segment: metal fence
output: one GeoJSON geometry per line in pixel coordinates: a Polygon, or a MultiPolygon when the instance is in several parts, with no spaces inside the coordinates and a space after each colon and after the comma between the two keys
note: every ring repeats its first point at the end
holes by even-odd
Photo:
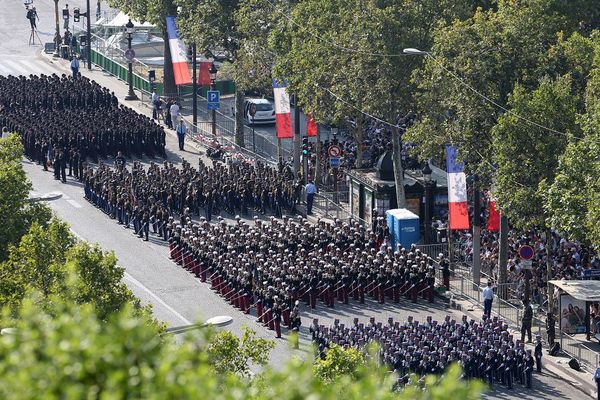
{"type": "Polygon", "coordinates": [[[431,258],[436,259],[440,253],[444,255],[444,258],[448,256],[448,243],[440,243],[438,244],[417,245],[417,249],[418,249],[424,254],[431,258]]]}
{"type": "Polygon", "coordinates": [[[367,227],[367,223],[362,219],[354,216],[349,212],[338,204],[336,204],[333,200],[318,193],[314,197],[313,207],[325,216],[332,219],[335,218],[343,220],[354,220],[359,222],[361,226],[367,227]]]}
{"type": "MultiPolygon", "coordinates": [[[[564,353],[576,358],[581,362],[593,370],[597,367],[600,360],[599,353],[590,348],[583,343],[572,336],[565,333],[560,332],[559,337],[561,348],[564,353]]],[[[450,280],[450,290],[455,295],[462,296],[474,305],[483,308],[482,299],[482,293],[479,287],[472,281],[459,273],[453,273],[450,280]]],[[[496,315],[514,329],[520,331],[522,321],[523,311],[521,307],[499,298],[495,296],[492,308],[492,314],[496,315]]],[[[539,315],[537,311],[537,307],[534,307],[534,317],[532,323],[532,333],[540,335],[548,343],[548,339],[544,321],[539,315]]],[[[442,280],[441,270],[438,269],[437,275],[438,283],[441,284],[442,280]]]]}

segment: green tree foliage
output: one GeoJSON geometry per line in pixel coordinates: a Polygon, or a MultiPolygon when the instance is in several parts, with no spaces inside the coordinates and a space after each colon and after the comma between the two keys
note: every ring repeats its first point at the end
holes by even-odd
{"type": "Polygon", "coordinates": [[[360,378],[360,373],[363,372],[367,362],[366,354],[354,348],[345,349],[337,344],[331,344],[329,348],[325,352],[325,358],[316,358],[313,368],[314,374],[325,382],[330,382],[344,375],[350,376],[356,379],[360,378]]]}
{"type": "Polygon", "coordinates": [[[93,304],[100,318],[104,319],[130,302],[140,312],[150,312],[150,309],[142,308],[139,302],[122,281],[124,269],[116,264],[116,258],[112,252],[104,252],[97,246],[92,246],[84,242],[77,243],[66,224],[54,218],[46,228],[34,223],[28,233],[22,237],[19,245],[11,248],[8,260],[0,265],[0,306],[7,306],[14,311],[18,308],[22,300],[30,290],[39,292],[40,306],[51,309],[56,296],[81,304],[88,303],[93,304]]]}
{"type": "Polygon", "coordinates": [[[568,140],[568,135],[580,136],[575,122],[577,98],[570,93],[571,81],[569,76],[555,80],[544,79],[536,90],[530,92],[518,84],[509,99],[511,112],[500,117],[498,123],[492,130],[494,153],[494,160],[497,165],[496,194],[498,203],[505,214],[514,225],[522,228],[547,227],[549,220],[544,206],[547,196],[548,187],[553,183],[559,158],[565,150],[568,140]],[[565,134],[553,133],[545,129],[531,125],[517,116],[523,116],[542,124],[546,127],[565,134]]]}
{"type": "Polygon", "coordinates": [[[44,205],[37,203],[27,203],[27,198],[31,189],[31,184],[26,178],[21,162],[23,151],[19,135],[11,135],[7,138],[0,140],[0,257],[0,262],[7,260],[9,246],[18,243],[20,239],[29,229],[32,224],[37,223],[45,226],[50,219],[50,210],[44,205]]]}
{"type": "Polygon", "coordinates": [[[250,375],[252,365],[263,366],[268,362],[268,357],[270,352],[275,346],[274,342],[264,339],[256,337],[256,332],[249,328],[244,327],[241,340],[229,331],[224,331],[212,338],[207,348],[208,359],[218,373],[222,374],[227,373],[232,373],[246,377],[250,375]]]}
{"type": "Polygon", "coordinates": [[[445,143],[458,144],[461,156],[467,163],[467,168],[478,171],[483,178],[489,178],[494,174],[490,164],[482,161],[492,159],[494,149],[490,132],[503,112],[466,86],[468,85],[502,106],[506,106],[509,97],[517,83],[526,90],[536,90],[541,78],[549,74],[553,79],[566,72],[553,70],[554,65],[549,61],[549,51],[556,42],[558,31],[568,36],[578,29],[581,17],[586,12],[595,12],[593,1],[580,1],[581,9],[567,14],[563,12],[568,3],[564,0],[532,0],[524,1],[498,1],[497,9],[479,10],[470,18],[464,21],[456,21],[450,26],[439,28],[434,35],[434,42],[431,48],[433,57],[428,57],[424,66],[414,77],[421,93],[417,96],[418,112],[421,122],[409,131],[409,139],[419,144],[423,156],[439,155],[445,143]]]}
{"type": "Polygon", "coordinates": [[[60,311],[50,314],[38,308],[36,300],[26,299],[20,308],[15,334],[0,336],[0,398],[8,400],[108,398],[157,399],[194,398],[219,399],[261,399],[294,400],[307,398],[362,400],[399,399],[477,399],[482,392],[483,384],[475,381],[464,382],[459,379],[461,372],[457,366],[450,367],[446,377],[428,379],[424,389],[410,387],[401,392],[392,392],[390,388],[393,377],[372,362],[364,367],[364,372],[358,380],[350,374],[342,374],[327,383],[313,374],[311,362],[295,359],[275,369],[267,368],[263,372],[251,379],[232,373],[223,374],[213,366],[208,348],[215,345],[213,334],[208,331],[204,339],[190,336],[181,344],[176,344],[169,335],[161,337],[159,331],[148,318],[136,314],[129,305],[105,321],[97,317],[93,305],[82,305],[56,299],[55,309],[60,311]]]}

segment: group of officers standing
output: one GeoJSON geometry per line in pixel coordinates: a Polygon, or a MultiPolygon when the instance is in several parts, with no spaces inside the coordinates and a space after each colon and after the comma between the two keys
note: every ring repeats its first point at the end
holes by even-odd
{"type": "Polygon", "coordinates": [[[6,126],[9,131],[21,134],[26,156],[44,167],[53,166],[55,177],[65,182],[67,165],[71,175],[74,170],[77,178],[82,171],[87,160],[97,163],[99,159],[115,155],[120,151],[126,156],[165,156],[165,130],[151,119],[119,104],[114,93],[83,76],[75,78],[64,74],[60,76],[54,75],[7,76],[0,76],[0,126],[6,126]]]}
{"type": "Polygon", "coordinates": [[[333,343],[345,348],[353,347],[363,351],[370,342],[378,342],[380,349],[380,361],[398,374],[400,386],[409,382],[409,374],[413,373],[420,377],[430,374],[441,374],[450,363],[457,362],[462,366],[464,378],[478,378],[485,381],[491,386],[498,382],[512,389],[514,382],[519,382],[529,388],[532,384],[532,374],[535,367],[539,373],[542,369],[542,352],[541,337],[537,336],[537,341],[533,354],[531,349],[525,349],[523,341],[515,340],[508,330],[508,325],[496,317],[489,319],[485,315],[481,321],[469,320],[465,314],[459,323],[448,316],[440,323],[429,316],[423,324],[409,316],[404,324],[389,318],[387,324],[375,323],[375,318],[371,318],[368,324],[359,323],[359,319],[355,318],[352,326],[347,327],[336,320],[330,328],[319,324],[316,318],[309,329],[321,357],[325,357],[326,351],[333,343]]]}

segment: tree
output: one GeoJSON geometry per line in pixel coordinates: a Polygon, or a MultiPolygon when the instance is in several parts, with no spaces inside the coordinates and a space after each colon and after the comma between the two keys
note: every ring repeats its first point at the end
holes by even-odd
{"type": "MultiPolygon", "coordinates": [[[[508,102],[511,112],[501,116],[492,131],[494,154],[494,162],[498,166],[497,171],[495,196],[501,210],[516,228],[540,228],[546,231],[547,244],[546,249],[547,279],[551,281],[553,263],[551,251],[549,225],[550,217],[544,207],[548,194],[548,190],[554,181],[559,160],[567,145],[569,135],[580,136],[575,122],[577,97],[570,94],[571,80],[569,75],[555,80],[544,79],[536,90],[529,92],[517,84],[508,102]],[[548,129],[533,125],[518,116],[524,116],[540,123],[548,129]]],[[[529,299],[529,275],[526,280],[525,298],[529,299]]],[[[552,294],[548,293],[550,307],[552,294]]]]}
{"type": "Polygon", "coordinates": [[[586,110],[578,116],[578,124],[582,132],[579,138],[570,142],[560,159],[555,179],[549,189],[547,201],[544,205],[550,218],[549,224],[568,237],[600,248],[600,232],[598,227],[600,203],[599,193],[600,183],[597,178],[600,173],[600,108],[597,103],[600,98],[600,31],[595,31],[588,38],[576,33],[565,40],[561,40],[555,49],[555,59],[561,68],[570,70],[574,77],[574,86],[580,96],[579,102],[586,110]]]}
{"type": "Polygon", "coordinates": [[[314,374],[319,378],[326,382],[330,382],[343,375],[347,375],[357,379],[361,376],[359,374],[361,368],[365,366],[367,362],[366,355],[360,351],[354,348],[345,349],[337,344],[331,344],[325,351],[325,358],[316,358],[313,368],[314,374]]]}
{"type": "Polygon", "coordinates": [[[247,378],[231,373],[223,374],[213,366],[208,350],[213,333],[207,332],[204,339],[188,336],[179,345],[169,336],[163,336],[147,317],[137,315],[128,305],[105,321],[98,318],[92,305],[79,305],[58,299],[55,304],[56,313],[51,314],[39,309],[34,298],[27,298],[19,309],[15,335],[0,336],[0,398],[9,400],[16,399],[22,400],[46,398],[140,398],[148,399],[199,398],[221,399],[248,398],[287,400],[310,398],[362,400],[366,398],[376,400],[441,399],[478,399],[483,389],[483,383],[476,381],[462,381],[460,368],[456,365],[450,366],[445,377],[431,377],[426,379],[424,390],[413,384],[399,393],[391,390],[393,376],[372,362],[365,366],[360,379],[353,378],[352,374],[342,374],[334,380],[326,382],[313,375],[311,361],[294,359],[276,368],[267,368],[253,378],[247,378]]]}
{"type": "MultiPolygon", "coordinates": [[[[290,17],[281,19],[282,28],[274,31],[272,41],[277,43],[278,58],[275,67],[275,75],[288,79],[291,92],[297,95],[304,110],[311,114],[317,122],[331,122],[337,125],[351,123],[351,129],[358,146],[357,164],[360,164],[364,130],[369,122],[375,119],[387,121],[386,128],[398,143],[394,148],[397,181],[402,183],[403,175],[400,159],[400,136],[402,132],[397,125],[399,117],[406,115],[411,109],[414,87],[407,77],[423,62],[419,57],[402,57],[402,51],[405,47],[430,46],[435,25],[467,16],[469,8],[468,2],[445,1],[371,1],[307,0],[299,3],[294,7],[290,17]]],[[[403,184],[398,184],[397,200],[400,207],[404,204],[403,184]]]]}
{"type": "Polygon", "coordinates": [[[209,0],[175,0],[177,5],[181,7],[179,25],[183,36],[189,41],[195,43],[202,53],[211,58],[225,58],[232,67],[236,85],[236,105],[235,109],[236,125],[235,139],[237,145],[244,146],[244,115],[243,106],[245,91],[256,90],[271,94],[271,67],[274,55],[269,49],[268,38],[277,14],[287,3],[281,0],[270,0],[267,5],[264,0],[252,0],[243,2],[236,0],[213,1],[209,0]]]}
{"type": "Polygon", "coordinates": [[[208,358],[215,369],[219,374],[232,373],[246,377],[250,376],[252,364],[262,366],[267,364],[270,351],[274,348],[275,342],[260,338],[256,338],[256,332],[247,327],[244,327],[241,340],[229,331],[223,331],[214,336],[209,342],[207,349],[208,358]]]}
{"type": "Polygon", "coordinates": [[[159,1],[149,0],[109,0],[109,5],[119,9],[128,14],[132,19],[136,19],[142,22],[148,21],[155,25],[161,30],[164,43],[164,74],[163,81],[164,95],[173,96],[177,93],[177,88],[175,82],[168,37],[166,26],[166,16],[175,16],[177,12],[174,0],[163,0],[159,1]]]}
{"type": "Polygon", "coordinates": [[[0,265],[0,305],[16,311],[29,291],[39,292],[38,298],[40,307],[51,308],[56,296],[81,304],[93,304],[99,317],[104,320],[111,314],[130,304],[141,313],[150,313],[150,308],[144,308],[122,281],[124,269],[116,265],[116,258],[112,252],[104,252],[97,246],[92,246],[84,242],[77,243],[66,223],[53,219],[46,229],[34,222],[28,234],[22,237],[19,245],[11,248],[8,260],[0,265]]]}
{"type": "Polygon", "coordinates": [[[580,10],[565,16],[562,9],[566,4],[564,0],[531,0],[527,1],[498,1],[497,9],[477,10],[471,18],[438,28],[435,32],[431,49],[432,57],[427,57],[424,65],[413,77],[420,90],[416,98],[419,121],[408,133],[408,140],[415,142],[422,157],[435,157],[442,159],[443,144],[451,143],[457,146],[469,172],[477,172],[483,184],[489,186],[495,174],[491,162],[494,150],[490,132],[503,112],[483,96],[504,107],[516,84],[528,90],[534,90],[542,77],[548,75],[553,78],[563,75],[566,71],[556,71],[549,52],[557,41],[557,32],[564,32],[567,36],[578,29],[581,15],[586,12],[595,13],[593,2],[582,1],[580,10]]]}
{"type": "Polygon", "coordinates": [[[50,219],[51,214],[49,209],[42,204],[26,202],[32,185],[27,179],[21,163],[23,151],[19,135],[14,134],[4,139],[0,139],[0,200],[0,222],[0,239],[0,262],[7,260],[9,245],[18,243],[21,237],[28,231],[30,226],[35,223],[45,226],[50,219]]]}

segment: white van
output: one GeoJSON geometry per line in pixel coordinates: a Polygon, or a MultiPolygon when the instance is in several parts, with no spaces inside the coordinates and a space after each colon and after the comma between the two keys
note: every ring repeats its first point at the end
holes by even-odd
{"type": "Polygon", "coordinates": [[[276,119],[275,112],[273,104],[269,101],[265,99],[254,98],[250,98],[245,100],[244,105],[244,118],[247,123],[252,124],[274,124],[276,119]],[[255,107],[255,114],[253,118],[250,111],[255,107]]]}

